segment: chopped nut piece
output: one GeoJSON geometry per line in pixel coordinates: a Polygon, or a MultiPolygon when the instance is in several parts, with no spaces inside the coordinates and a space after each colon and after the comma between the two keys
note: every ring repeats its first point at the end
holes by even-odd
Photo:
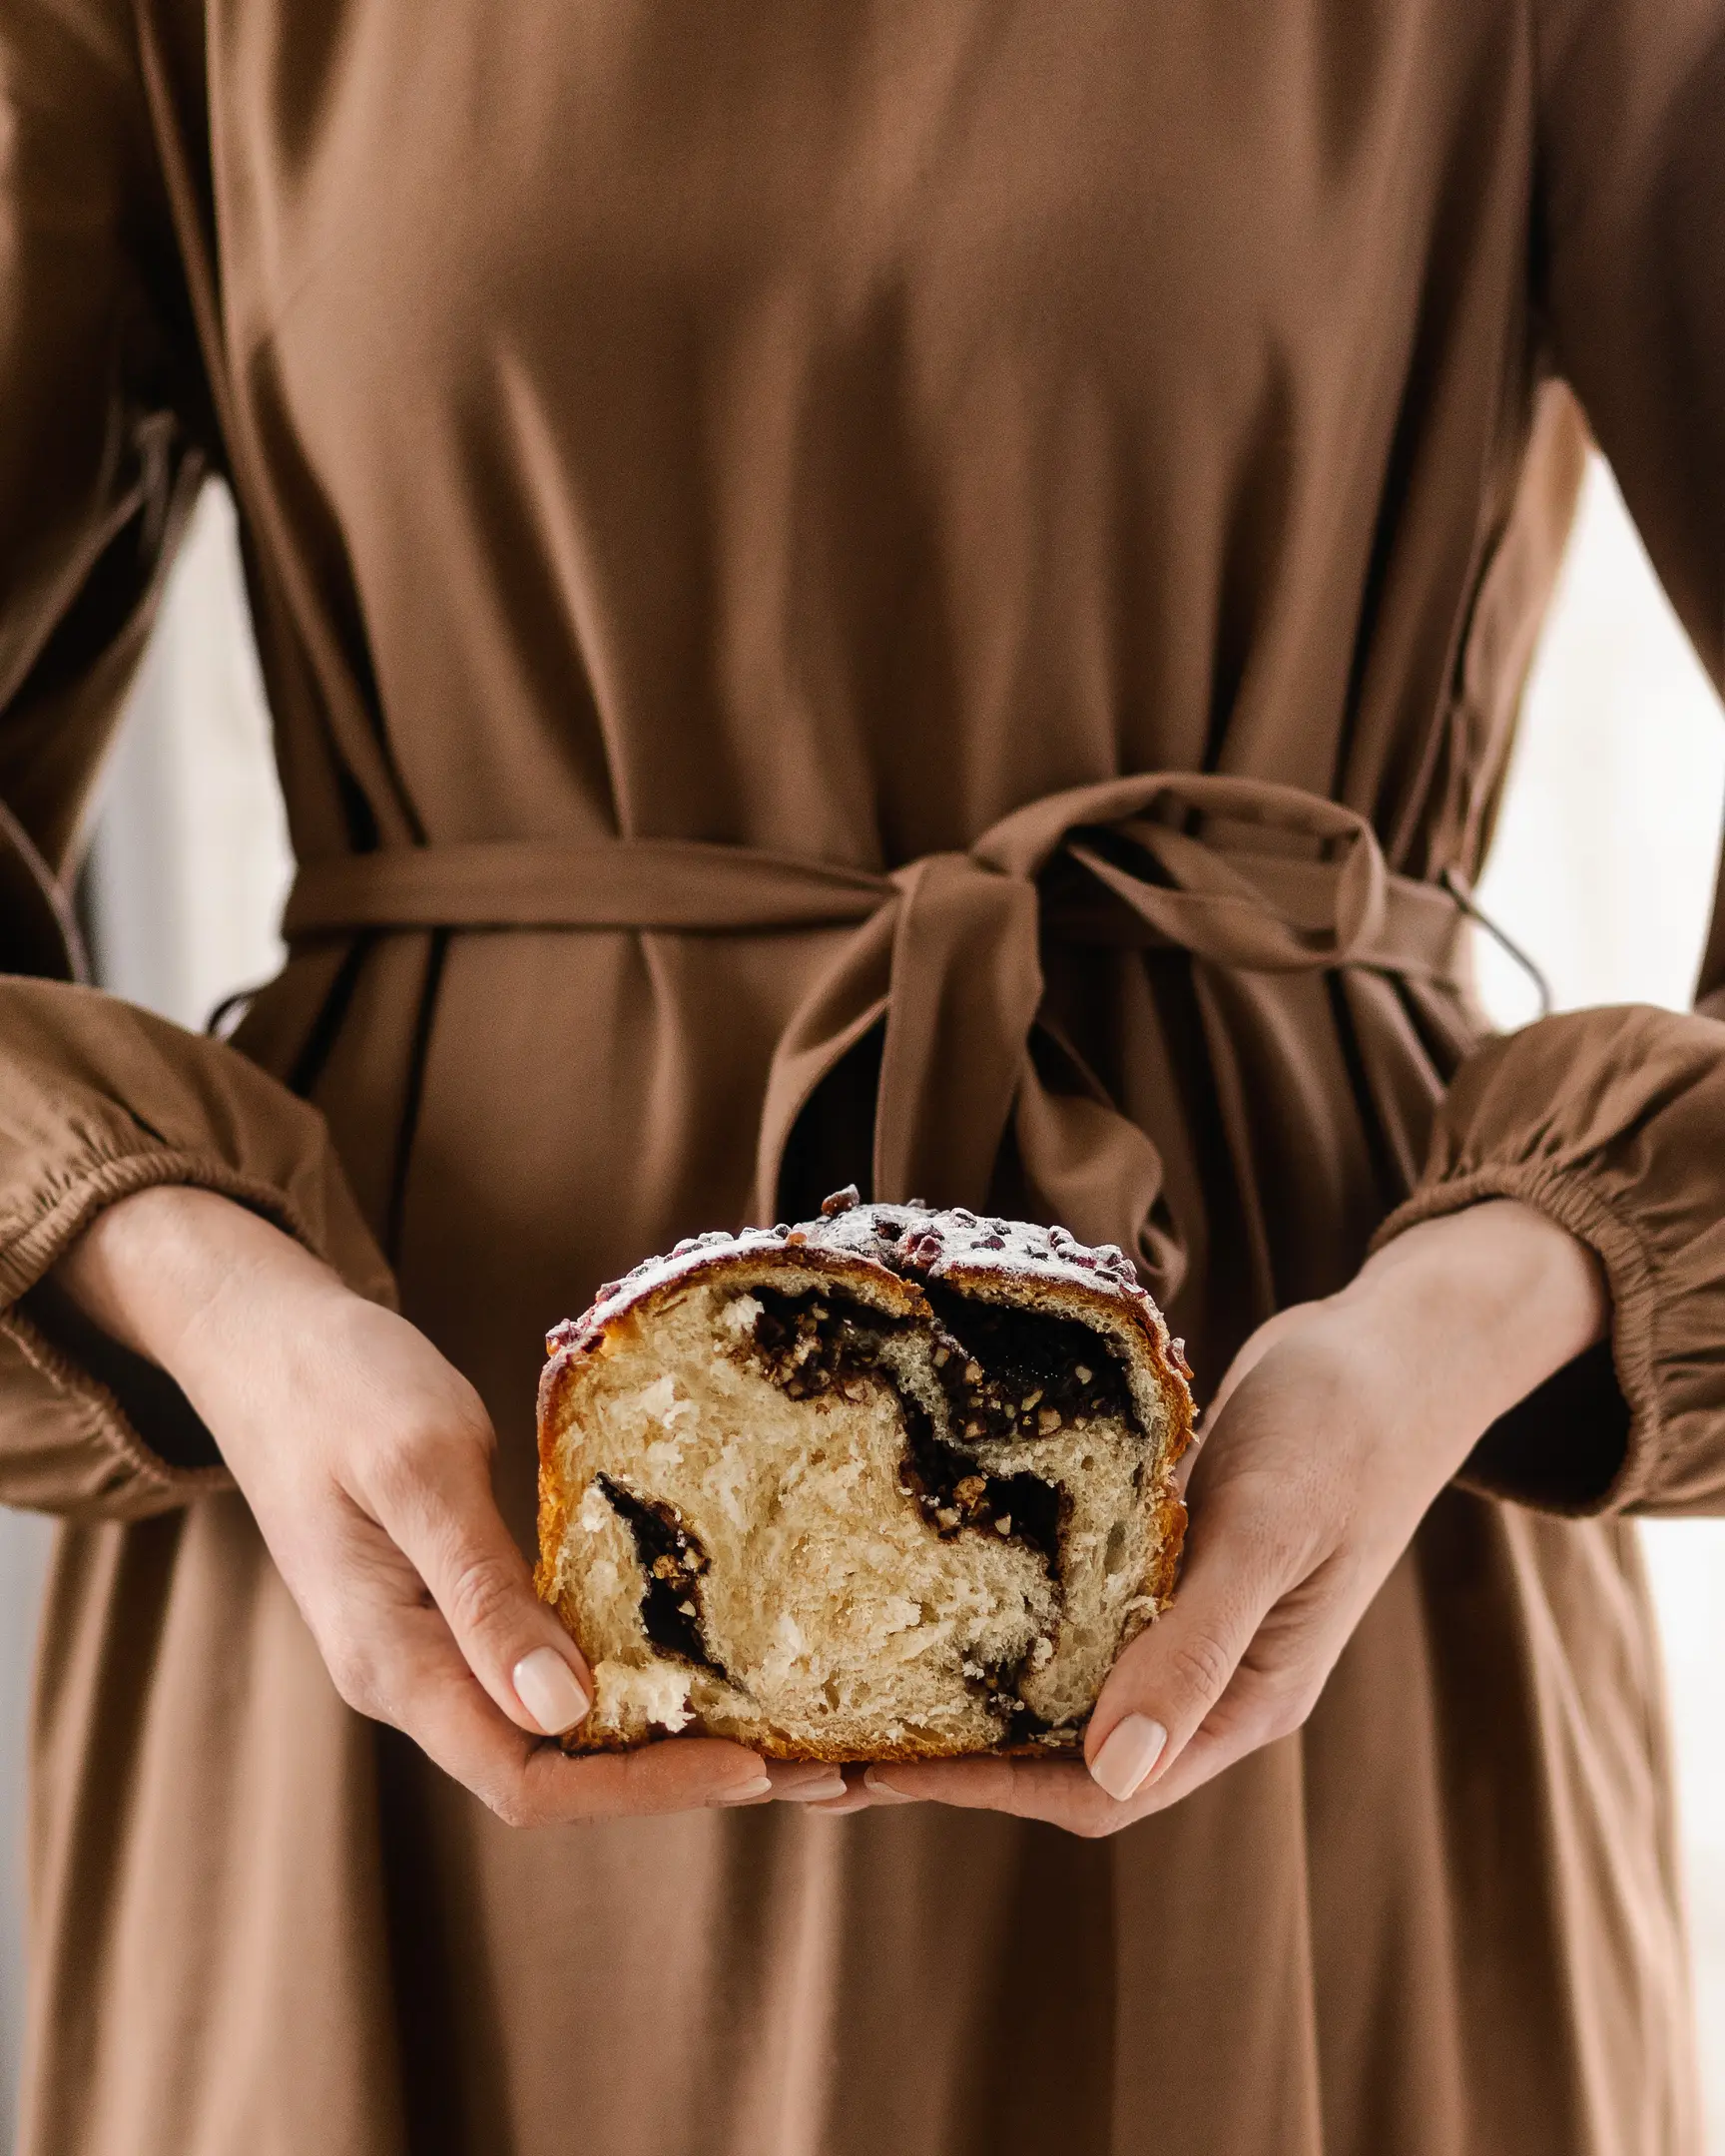
{"type": "Polygon", "coordinates": [[[964,1436],[972,1439],[980,1437],[984,1434],[984,1426],[982,1422],[972,1418],[964,1426],[964,1436]]]}
{"type": "Polygon", "coordinates": [[[1058,1410],[1050,1406],[1041,1408],[1037,1417],[1039,1434],[1046,1435],[1058,1430],[1062,1425],[1062,1416],[1058,1410]]]}
{"type": "Polygon", "coordinates": [[[693,1601],[685,1600],[677,1605],[681,1613],[690,1618],[695,1618],[698,1614],[696,1606],[693,1601]]]}
{"type": "Polygon", "coordinates": [[[1021,1410],[1027,1413],[1035,1408],[1043,1395],[1043,1387],[1034,1387],[1020,1402],[1021,1410]]]}
{"type": "Polygon", "coordinates": [[[1011,1514],[1001,1514],[994,1522],[996,1532],[1003,1537],[1009,1536],[1011,1531],[1011,1514]]]}
{"type": "Polygon", "coordinates": [[[986,1494],[986,1479],[980,1475],[970,1475],[961,1479],[955,1486],[953,1494],[960,1504],[966,1507],[975,1506],[986,1494]]]}
{"type": "Polygon", "coordinates": [[[1074,1364],[1074,1374],[1080,1384],[1087,1384],[1091,1381],[1093,1374],[1092,1370],[1082,1363],[1074,1364]]]}
{"type": "Polygon", "coordinates": [[[961,1514],[957,1509],[949,1507],[941,1507],[936,1510],[935,1516],[940,1525],[950,1528],[958,1526],[961,1521],[961,1514]]]}
{"type": "Polygon", "coordinates": [[[974,1359],[966,1361],[963,1375],[965,1382],[972,1385],[979,1383],[983,1374],[981,1367],[974,1359]]]}

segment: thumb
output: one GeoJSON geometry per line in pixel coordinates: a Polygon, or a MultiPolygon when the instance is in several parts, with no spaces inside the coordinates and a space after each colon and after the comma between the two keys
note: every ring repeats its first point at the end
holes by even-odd
{"type": "Polygon", "coordinates": [[[1202,1545],[1192,1554],[1175,1603],[1126,1648],[1103,1687],[1086,1736],[1085,1761],[1092,1778],[1111,1797],[1122,1803],[1166,1776],[1223,1697],[1263,1619],[1285,1588],[1265,1534],[1247,1515],[1257,1507],[1222,1493],[1204,1512],[1202,1545]]]}
{"type": "Polygon", "coordinates": [[[576,1726],[590,1710],[595,1686],[584,1659],[554,1614],[536,1595],[529,1568],[496,1508],[483,1451],[476,1447],[444,1447],[424,1458],[407,1487],[396,1487],[378,1510],[378,1522],[413,1566],[448,1625],[464,1660],[495,1703],[517,1726],[535,1735],[560,1736],[576,1726]]]}

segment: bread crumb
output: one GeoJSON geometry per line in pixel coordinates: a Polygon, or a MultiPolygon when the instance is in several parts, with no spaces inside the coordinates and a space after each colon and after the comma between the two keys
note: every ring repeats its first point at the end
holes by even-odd
{"type": "Polygon", "coordinates": [[[763,1306],[752,1294],[744,1293],[733,1298],[718,1312],[716,1322],[717,1328],[740,1337],[752,1333],[756,1323],[763,1313],[763,1306]]]}
{"type": "Polygon", "coordinates": [[[647,1418],[673,1431],[679,1419],[699,1420],[699,1409],[695,1402],[685,1397],[679,1397],[674,1377],[668,1371],[646,1385],[636,1394],[634,1403],[647,1418]]]}
{"type": "Polygon", "coordinates": [[[639,1719],[676,1735],[692,1720],[688,1699],[692,1673],[666,1662],[646,1668],[634,1667],[615,1660],[602,1660],[593,1671],[596,1691],[595,1713],[600,1726],[626,1726],[639,1719]]]}

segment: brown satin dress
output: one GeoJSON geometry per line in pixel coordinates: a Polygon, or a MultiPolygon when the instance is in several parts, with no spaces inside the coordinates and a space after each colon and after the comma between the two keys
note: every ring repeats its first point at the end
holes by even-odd
{"type": "Polygon", "coordinates": [[[1628,1513],[1725,1505],[1725,1034],[1711,1017],[1593,1010],[1488,1040],[1468,996],[1458,902],[1487,842],[1525,663],[1569,519],[1585,409],[1703,659],[1725,671],[1725,0],[9,0],[0,20],[0,1499],[61,1515],[35,1726],[27,2156],[1693,2156],[1699,2134],[1656,1651],[1628,1513]],[[499,1501],[527,1541],[540,1336],[615,1272],[691,1230],[794,1212],[853,1175],[881,1194],[1028,1207],[1135,1250],[1209,1386],[1257,1320],[1348,1280],[1374,1237],[1497,1192],[1525,1198],[1590,1242],[1610,1273],[1614,1336],[1489,1431],[1364,1619],[1306,1729],[1108,1843],[928,1806],[824,1820],[781,1809],[516,1834],[337,1698],[237,1494],[177,1401],[67,1350],[32,1291],[85,1220],[124,1191],[179,1179],[245,1198],[406,1313],[479,1384],[500,1429],[499,1501]],[[55,891],[166,562],[207,472],[234,487],[295,851],[290,960],[225,1047],[73,985],[55,891]]]}

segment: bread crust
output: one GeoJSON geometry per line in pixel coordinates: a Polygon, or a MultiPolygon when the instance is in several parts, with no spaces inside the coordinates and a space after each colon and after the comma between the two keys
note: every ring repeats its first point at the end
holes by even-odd
{"type": "MultiPolygon", "coordinates": [[[[704,1280],[721,1278],[741,1289],[787,1277],[826,1283],[892,1318],[933,1320],[921,1283],[929,1278],[976,1300],[1071,1318],[1113,1338],[1123,1348],[1146,1428],[1163,1430],[1153,1470],[1143,1478],[1148,1560],[1134,1590],[1155,1615],[1167,1607],[1175,1589],[1188,1515],[1171,1473],[1192,1439],[1193,1403],[1183,1349],[1121,1252],[1088,1249],[1058,1231],[913,1205],[861,1207],[851,1191],[830,1199],[822,1221],[694,1238],[603,1289],[585,1315],[552,1331],[538,1389],[538,1591],[587,1655],[577,1598],[556,1589],[557,1558],[570,1524],[571,1493],[559,1470],[559,1448],[593,1364],[626,1347],[662,1308],[704,1280]],[[881,1220],[908,1232],[888,1239],[873,1231],[881,1220]]],[[[747,1741],[765,1757],[791,1762],[898,1761],[972,1755],[1060,1758],[1067,1750],[1030,1740],[978,1747],[915,1733],[865,1750],[789,1740],[766,1729],[747,1741]]],[[[637,1750],[635,1740],[577,1729],[562,1740],[570,1753],[637,1750]]]]}

